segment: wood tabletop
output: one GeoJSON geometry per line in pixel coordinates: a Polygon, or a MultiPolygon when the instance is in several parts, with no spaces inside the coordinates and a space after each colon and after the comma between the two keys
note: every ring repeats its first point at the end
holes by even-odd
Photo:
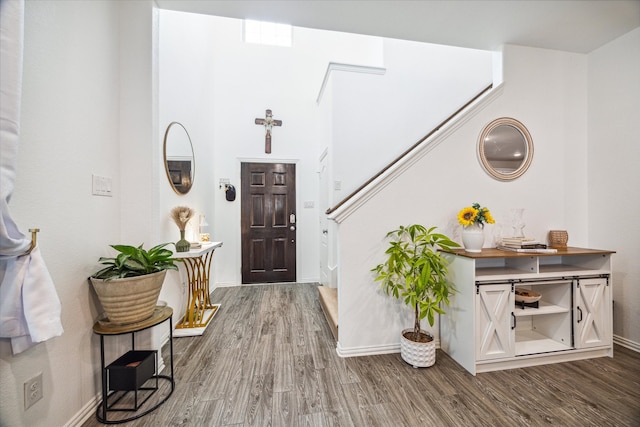
{"type": "Polygon", "coordinates": [[[506,258],[529,257],[561,256],[568,255],[586,255],[609,254],[615,253],[615,251],[607,250],[571,247],[557,249],[557,253],[529,253],[515,252],[506,250],[502,250],[494,248],[483,248],[480,253],[467,252],[463,249],[440,250],[441,251],[464,257],[477,259],[490,258],[506,258]]]}
{"type": "Polygon", "coordinates": [[[93,327],[93,332],[100,335],[116,335],[139,331],[156,325],[168,319],[173,313],[173,309],[168,306],[156,306],[151,317],[140,322],[125,325],[112,323],[106,320],[98,320],[93,327]]]}

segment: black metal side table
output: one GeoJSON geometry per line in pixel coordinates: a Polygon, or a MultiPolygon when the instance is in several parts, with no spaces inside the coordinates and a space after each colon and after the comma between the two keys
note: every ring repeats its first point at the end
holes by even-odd
{"type": "Polygon", "coordinates": [[[165,306],[157,306],[150,318],[134,324],[126,325],[117,325],[104,321],[95,322],[92,331],[100,336],[102,385],[102,401],[96,409],[96,419],[105,424],[118,424],[137,419],[153,411],[165,402],[173,393],[175,386],[174,376],[172,320],[173,308],[165,306]],[[160,375],[158,371],[157,354],[156,350],[135,350],[135,334],[139,332],[153,327],[169,320],[170,368],[170,375],[160,375]],[[106,367],[105,365],[104,337],[131,334],[131,350],[106,367]],[[138,413],[138,411],[142,406],[158,389],[159,380],[168,381],[170,385],[170,391],[153,406],[138,413]],[[134,403],[132,408],[113,408],[128,392],[134,392],[134,403]],[[108,412],[125,411],[135,412],[135,415],[127,418],[108,420],[108,412]],[[150,391],[142,402],[138,402],[138,390],[150,391]],[[147,387],[142,386],[150,379],[155,381],[155,386],[147,387]],[[119,392],[123,392],[110,405],[109,398],[119,392]]]}

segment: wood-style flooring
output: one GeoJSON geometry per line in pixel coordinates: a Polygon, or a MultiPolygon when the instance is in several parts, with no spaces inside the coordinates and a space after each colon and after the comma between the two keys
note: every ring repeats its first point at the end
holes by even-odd
{"type": "MultiPolygon", "coordinates": [[[[278,284],[219,288],[212,293],[212,301],[222,306],[202,337],[173,338],[176,388],[165,404],[144,417],[126,424],[132,426],[461,426],[640,426],[640,354],[618,346],[613,357],[471,375],[439,349],[436,364],[431,368],[415,369],[404,363],[398,354],[348,358],[340,358],[335,351],[335,342],[319,305],[317,287],[312,284],[278,284]]],[[[93,416],[82,426],[91,427],[102,425],[93,416]]]]}

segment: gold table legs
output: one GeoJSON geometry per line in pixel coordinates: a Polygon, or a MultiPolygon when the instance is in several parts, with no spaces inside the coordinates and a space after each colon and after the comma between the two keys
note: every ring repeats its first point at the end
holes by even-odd
{"type": "Polygon", "coordinates": [[[176,329],[193,328],[199,328],[206,327],[218,308],[218,306],[211,303],[209,286],[210,266],[214,251],[211,251],[197,257],[183,258],[188,280],[189,293],[187,301],[186,313],[182,320],[176,325],[176,329]]]}

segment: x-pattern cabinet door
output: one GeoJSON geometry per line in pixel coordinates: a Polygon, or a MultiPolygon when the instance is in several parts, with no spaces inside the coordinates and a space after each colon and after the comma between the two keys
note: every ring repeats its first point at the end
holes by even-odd
{"type": "Polygon", "coordinates": [[[610,296],[611,289],[609,285],[608,278],[585,278],[574,280],[574,293],[576,300],[575,304],[576,310],[574,318],[575,322],[576,348],[585,348],[611,345],[612,335],[610,296]]]}
{"type": "Polygon", "coordinates": [[[476,360],[485,360],[515,356],[515,335],[512,330],[512,316],[514,304],[514,294],[511,284],[487,284],[485,285],[477,285],[476,306],[476,360]]]}

